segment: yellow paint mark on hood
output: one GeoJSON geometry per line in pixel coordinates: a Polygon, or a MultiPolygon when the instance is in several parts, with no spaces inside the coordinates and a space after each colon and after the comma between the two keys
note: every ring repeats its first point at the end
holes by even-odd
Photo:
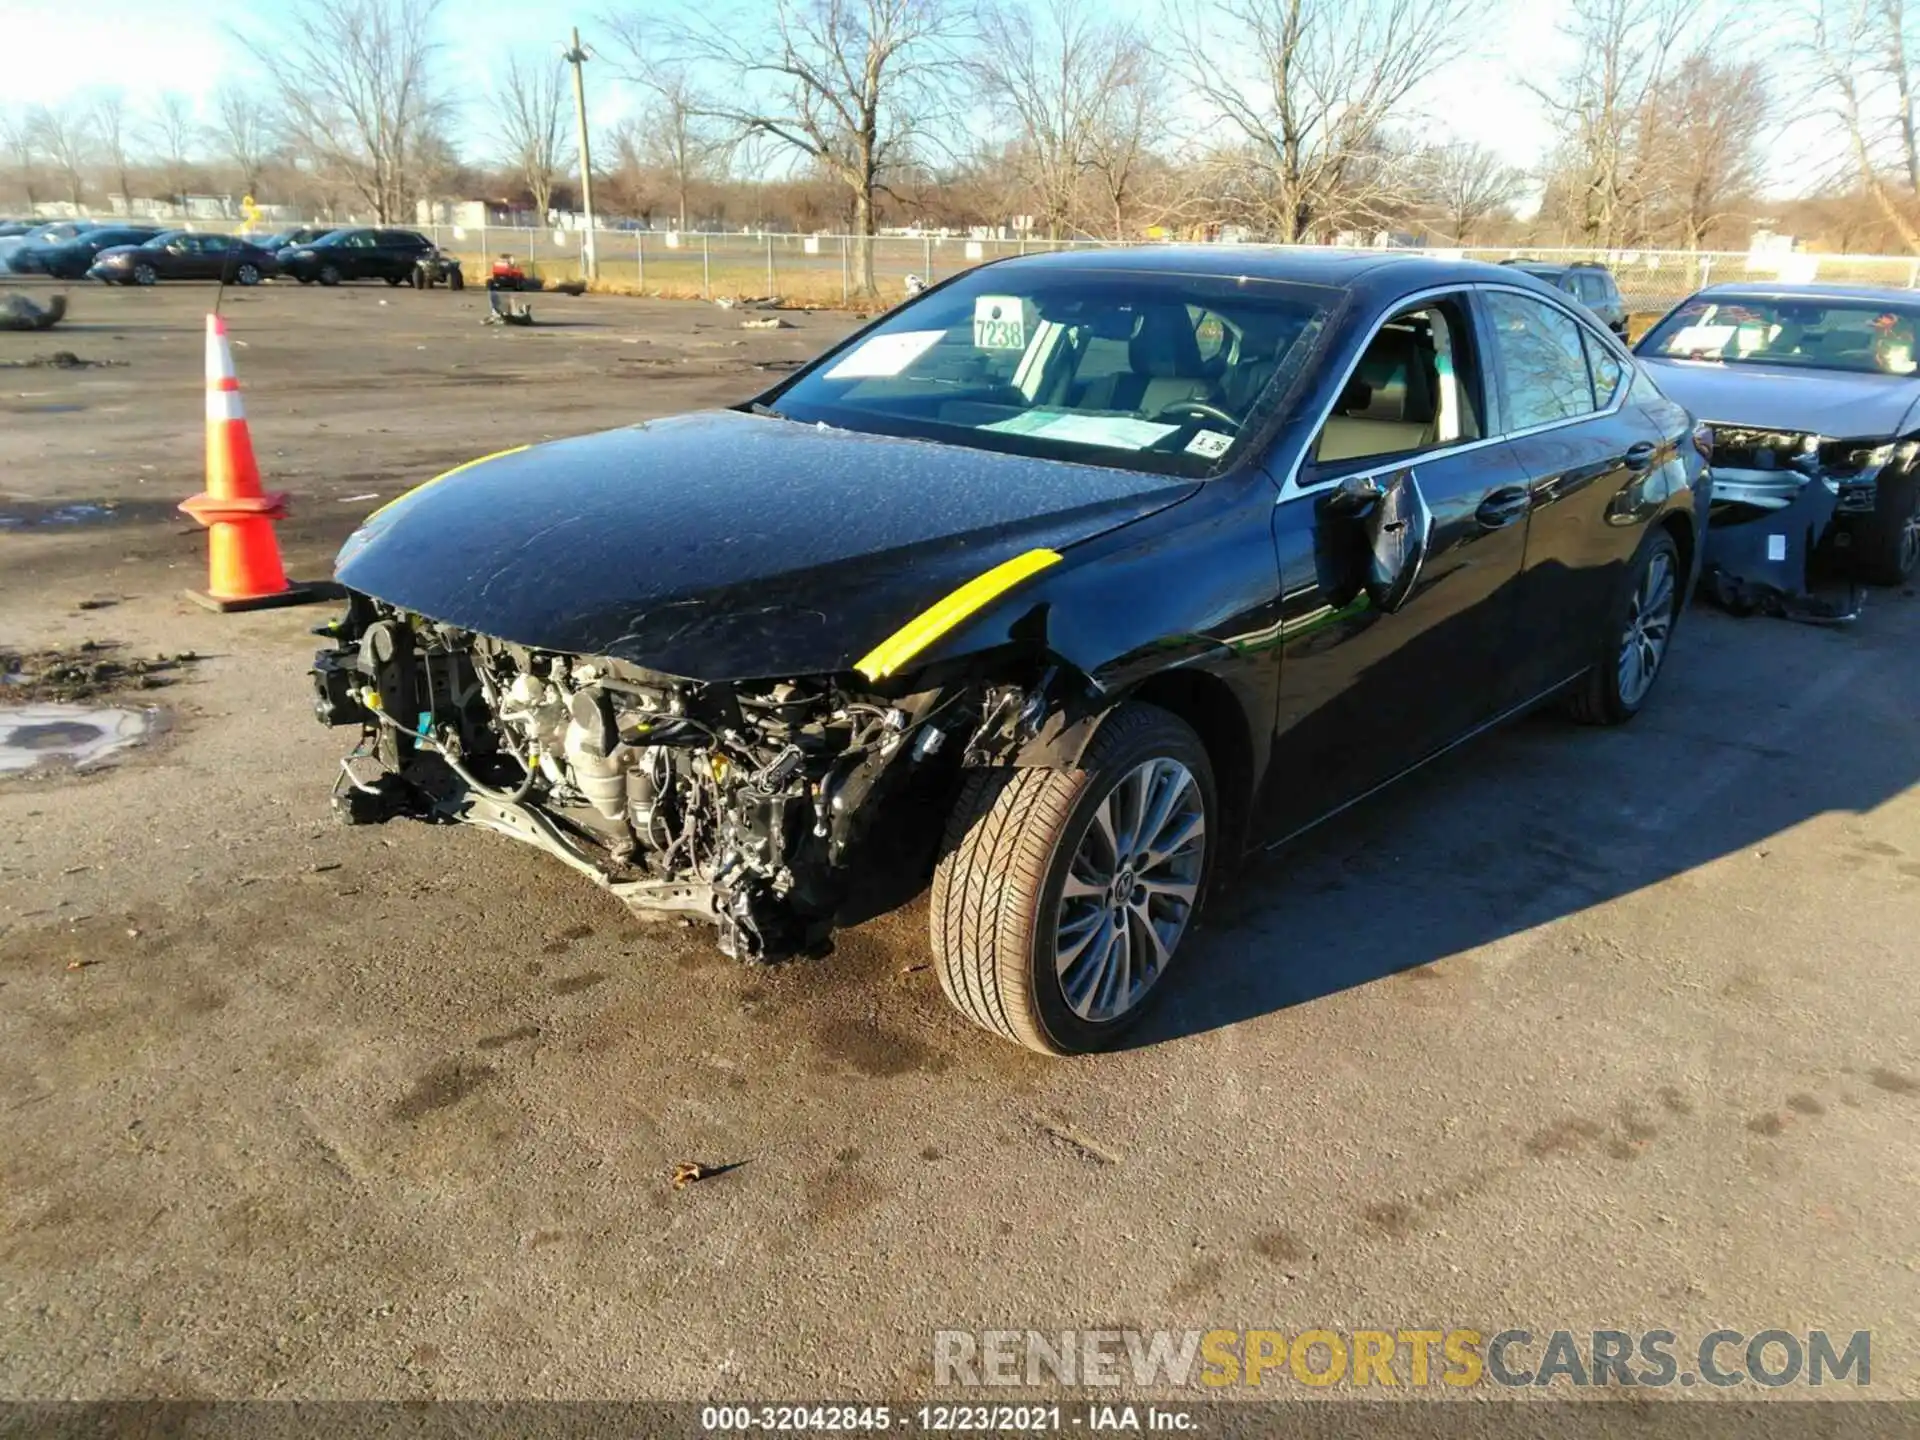
{"type": "Polygon", "coordinates": [[[1035,549],[1014,557],[968,582],[913,618],[858,661],[855,668],[871,680],[885,679],[934,641],[993,600],[1036,573],[1058,562],[1063,557],[1051,549],[1035,549]]]}
{"type": "Polygon", "coordinates": [[[478,457],[462,463],[404,492],[369,514],[364,523],[370,522],[394,506],[434,485],[485,463],[530,449],[531,445],[520,445],[478,457]]]}

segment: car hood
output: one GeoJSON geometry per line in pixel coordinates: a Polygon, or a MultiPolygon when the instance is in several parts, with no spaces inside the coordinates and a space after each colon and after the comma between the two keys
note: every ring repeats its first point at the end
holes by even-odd
{"type": "Polygon", "coordinates": [[[1896,436],[1909,428],[1908,416],[1920,394],[1920,384],[1910,377],[1813,370],[1797,367],[1672,360],[1641,356],[1662,391],[1701,420],[1763,429],[1812,433],[1838,438],[1896,436]]]}
{"type": "Polygon", "coordinates": [[[840,671],[938,599],[1003,561],[1035,548],[1058,549],[1175,504],[1199,488],[1194,481],[863,434],[723,410],[692,414],[510,452],[462,467],[375,512],[342,549],[335,571],[341,583],[406,610],[515,643],[570,653],[611,655],[665,673],[712,681],[840,671]]]}

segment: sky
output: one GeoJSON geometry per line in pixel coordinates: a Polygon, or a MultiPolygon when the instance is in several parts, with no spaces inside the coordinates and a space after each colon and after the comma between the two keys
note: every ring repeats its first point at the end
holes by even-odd
{"type": "MultiPolygon", "coordinates": [[[[231,32],[270,33],[286,0],[201,0],[158,6],[110,6],[62,0],[0,0],[0,31],[12,56],[45,57],[44,63],[8,65],[4,99],[17,103],[53,103],[88,86],[120,86],[135,105],[171,88],[197,99],[203,120],[211,120],[211,95],[223,81],[254,78],[252,62],[231,32]]],[[[1537,166],[1547,145],[1544,109],[1516,76],[1553,74],[1565,61],[1569,48],[1557,28],[1563,7],[1538,0],[1495,0],[1493,21],[1478,28],[1482,47],[1437,72],[1424,87],[1413,126],[1425,135],[1482,143],[1523,169],[1537,166]]],[[[557,46],[574,22],[591,48],[604,6],[576,13],[502,0],[456,0],[446,8],[448,78],[457,92],[474,100],[464,118],[461,148],[473,159],[484,159],[488,126],[482,105],[504,54],[500,36],[512,36],[523,51],[539,45],[543,23],[557,46]],[[529,18],[544,8],[549,20],[529,18]]],[[[610,74],[612,62],[588,68],[589,103],[596,130],[636,108],[635,98],[610,74]]],[[[1789,190],[1802,144],[1787,136],[1775,146],[1773,188],[1789,190]]],[[[1150,26],[1159,0],[1107,0],[1150,26]]],[[[698,0],[646,0],[647,13],[663,20],[698,0]]]]}

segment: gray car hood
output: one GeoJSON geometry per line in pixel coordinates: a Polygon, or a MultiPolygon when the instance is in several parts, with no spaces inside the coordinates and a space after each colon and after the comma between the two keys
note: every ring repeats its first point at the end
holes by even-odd
{"type": "Polygon", "coordinates": [[[1902,435],[1916,422],[1911,413],[1920,397],[1920,381],[1912,377],[1832,371],[1746,363],[1726,365],[1710,361],[1685,361],[1640,356],[1662,391],[1699,419],[1712,423],[1815,434],[1838,438],[1875,438],[1902,435]]]}

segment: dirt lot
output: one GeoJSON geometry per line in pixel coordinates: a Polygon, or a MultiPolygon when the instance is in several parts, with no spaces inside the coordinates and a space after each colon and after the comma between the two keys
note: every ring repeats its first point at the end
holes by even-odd
{"type": "MultiPolygon", "coordinates": [[[[324,803],[344,737],[312,723],[304,675],[320,610],[213,617],[177,598],[202,573],[203,541],[170,507],[198,487],[203,289],[78,293],[75,323],[51,335],[0,335],[0,363],[65,349],[107,368],[0,368],[0,646],[21,650],[112,640],[122,656],[195,653],[130,702],[168,707],[164,740],[97,775],[0,782],[0,1388],[6,1396],[902,1397],[928,1391],[935,1326],[1318,1326],[1873,1330],[1873,1394],[1920,1397],[1920,985],[1920,600],[1887,592],[1845,633],[1694,612],[1650,712],[1623,732],[1585,732],[1542,716],[1479,744],[1247,873],[1196,940],[1176,994],[1134,1049],[1084,1063],[1047,1063],[963,1027],[925,969],[923,904],[845,935],[831,959],[757,971],[724,961],[702,930],[646,926],[546,856],[478,831],[334,827],[324,803]],[[677,1192],[668,1176],[686,1160],[738,1167],[677,1192]]],[[[702,304],[542,298],[532,331],[483,330],[479,298],[352,287],[230,296],[237,359],[262,464],[298,505],[283,533],[293,571],[316,576],[361,513],[454,462],[502,447],[746,396],[850,322],[816,315],[767,333],[702,304]]]]}

